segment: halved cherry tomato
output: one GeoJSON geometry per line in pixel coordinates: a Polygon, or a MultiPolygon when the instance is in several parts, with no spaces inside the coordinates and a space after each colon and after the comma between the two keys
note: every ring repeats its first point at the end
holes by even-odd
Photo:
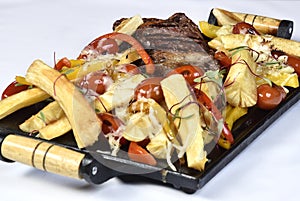
{"type": "Polygon", "coordinates": [[[278,106],[281,102],[286,96],[286,92],[284,91],[282,87],[275,85],[271,86],[268,84],[261,84],[257,89],[257,106],[262,109],[266,110],[270,110],[273,109],[278,106]]]}
{"type": "Polygon", "coordinates": [[[161,77],[149,77],[142,81],[135,89],[134,97],[136,100],[143,97],[146,98],[151,98],[155,100],[155,101],[159,103],[160,102],[164,99],[163,93],[162,91],[160,82],[161,82],[163,78],[161,77]]]}
{"type": "Polygon", "coordinates": [[[102,121],[103,125],[102,126],[102,130],[104,134],[112,133],[117,131],[121,125],[123,125],[122,121],[117,117],[113,115],[110,113],[99,113],[98,116],[102,121]]]}
{"type": "Polygon", "coordinates": [[[120,72],[127,73],[133,75],[140,74],[141,72],[140,70],[136,65],[132,64],[125,64],[120,67],[122,68],[118,68],[119,73],[120,72]]]}
{"type": "Polygon", "coordinates": [[[95,50],[99,45],[103,39],[108,39],[121,40],[126,42],[132,46],[138,53],[141,57],[146,66],[146,72],[149,74],[153,74],[155,70],[155,67],[151,58],[140,43],[133,37],[129,35],[117,32],[113,32],[101,36],[92,41],[91,43],[86,46],[78,57],[78,59],[84,59],[88,57],[91,52],[93,55],[93,50],[95,50]]]}
{"type": "Polygon", "coordinates": [[[71,63],[69,59],[65,57],[61,59],[55,64],[54,69],[58,70],[58,71],[62,69],[64,67],[70,68],[71,67],[71,63]]]}
{"type": "Polygon", "coordinates": [[[113,82],[112,78],[107,74],[101,71],[95,71],[85,76],[80,80],[78,85],[83,88],[88,89],[94,90],[96,92],[101,95],[101,94],[105,93],[107,89],[113,82]]]}
{"type": "Polygon", "coordinates": [[[204,75],[204,71],[200,68],[196,66],[189,65],[185,65],[176,68],[170,71],[167,75],[168,76],[175,74],[182,74],[187,82],[192,86],[194,86],[199,83],[194,81],[195,79],[204,75]]]}
{"type": "Polygon", "coordinates": [[[228,68],[229,69],[232,63],[232,59],[225,54],[224,52],[220,51],[216,52],[215,51],[214,57],[217,61],[218,60],[221,66],[221,69],[226,68],[228,68]]]}
{"type": "Polygon", "coordinates": [[[153,156],[146,150],[140,146],[135,142],[130,142],[129,148],[128,151],[128,155],[131,160],[138,162],[155,166],[157,163],[157,162],[153,156]]]}
{"type": "MultiPolygon", "coordinates": [[[[116,132],[119,128],[119,127],[123,125],[123,122],[117,117],[110,113],[99,113],[98,116],[99,120],[100,118],[102,122],[102,131],[104,134],[105,135],[109,133],[116,133],[116,132]]],[[[128,142],[125,138],[121,137],[120,142],[121,145],[126,145],[128,142]]],[[[116,136],[116,138],[119,138],[121,136],[116,136]]]]}
{"type": "Polygon", "coordinates": [[[29,86],[27,85],[19,85],[18,82],[14,81],[12,83],[7,86],[7,87],[3,92],[1,98],[2,99],[6,98],[10,96],[18,93],[22,91],[27,90],[29,86]]]}
{"type": "Polygon", "coordinates": [[[281,51],[276,50],[272,50],[271,52],[272,56],[276,59],[279,59],[277,58],[284,55],[287,56],[287,62],[286,64],[294,68],[295,71],[300,78],[300,58],[292,55],[289,55],[281,51]]]}
{"type": "Polygon", "coordinates": [[[232,33],[235,34],[245,34],[260,35],[258,31],[250,24],[245,22],[240,22],[234,25],[232,33]]]}

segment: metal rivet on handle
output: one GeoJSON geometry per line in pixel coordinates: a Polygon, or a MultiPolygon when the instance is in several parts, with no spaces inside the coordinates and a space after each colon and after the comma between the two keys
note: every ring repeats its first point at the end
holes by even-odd
{"type": "Polygon", "coordinates": [[[92,175],[96,175],[98,171],[98,169],[95,165],[92,169],[92,175]]]}

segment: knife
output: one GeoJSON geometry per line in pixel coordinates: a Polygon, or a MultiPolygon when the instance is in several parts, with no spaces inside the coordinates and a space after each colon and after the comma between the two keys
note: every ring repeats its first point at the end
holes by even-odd
{"type": "Polygon", "coordinates": [[[33,137],[16,134],[5,134],[0,132],[0,160],[7,162],[17,162],[31,166],[44,171],[80,180],[83,179],[91,184],[101,184],[112,178],[117,177],[126,182],[157,182],[164,185],[172,186],[185,192],[190,194],[195,192],[203,185],[203,181],[198,177],[192,176],[183,172],[179,172],[164,168],[152,166],[135,162],[133,161],[112,156],[108,154],[95,153],[91,150],[82,150],[69,146],[47,141],[33,137]]]}

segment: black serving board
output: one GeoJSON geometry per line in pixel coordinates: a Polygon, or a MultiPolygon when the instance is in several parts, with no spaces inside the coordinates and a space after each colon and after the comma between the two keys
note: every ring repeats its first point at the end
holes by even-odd
{"type": "MultiPolygon", "coordinates": [[[[147,171],[150,173],[134,174],[121,174],[117,171],[115,175],[125,182],[150,182],[158,184],[171,186],[189,193],[193,193],[202,187],[243,150],[270,125],[294,104],[300,99],[300,88],[291,89],[286,98],[278,107],[270,111],[265,111],[255,107],[249,109],[248,113],[234,124],[232,131],[235,138],[235,142],[230,150],[225,150],[218,146],[217,145],[208,156],[211,161],[207,163],[205,171],[201,172],[182,166],[176,172],[169,169],[162,170],[158,168],[156,169],[150,166],[134,162],[121,158],[104,156],[105,160],[110,163],[112,162],[117,165],[135,168],[136,170],[140,169],[141,171],[153,168],[153,171],[147,171]]],[[[38,104],[22,109],[1,120],[0,121],[0,134],[4,135],[12,133],[22,135],[29,135],[19,130],[18,125],[33,114],[40,110],[47,103],[38,103],[38,104]]],[[[67,134],[52,141],[56,144],[82,152],[86,152],[76,148],[72,133],[67,134]]]]}

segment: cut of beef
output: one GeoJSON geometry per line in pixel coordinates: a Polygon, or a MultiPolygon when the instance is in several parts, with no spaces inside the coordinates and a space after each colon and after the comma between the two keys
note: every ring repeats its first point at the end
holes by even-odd
{"type": "MultiPolygon", "coordinates": [[[[143,18],[144,23],[137,29],[133,36],[139,41],[150,55],[155,63],[174,68],[181,65],[196,65],[203,68],[206,70],[214,70],[218,69],[218,64],[213,58],[213,50],[208,45],[197,25],[183,13],[176,13],[166,20],[153,18],[143,18]]],[[[125,18],[124,18],[114,22],[114,28],[120,24],[125,18]]]]}

